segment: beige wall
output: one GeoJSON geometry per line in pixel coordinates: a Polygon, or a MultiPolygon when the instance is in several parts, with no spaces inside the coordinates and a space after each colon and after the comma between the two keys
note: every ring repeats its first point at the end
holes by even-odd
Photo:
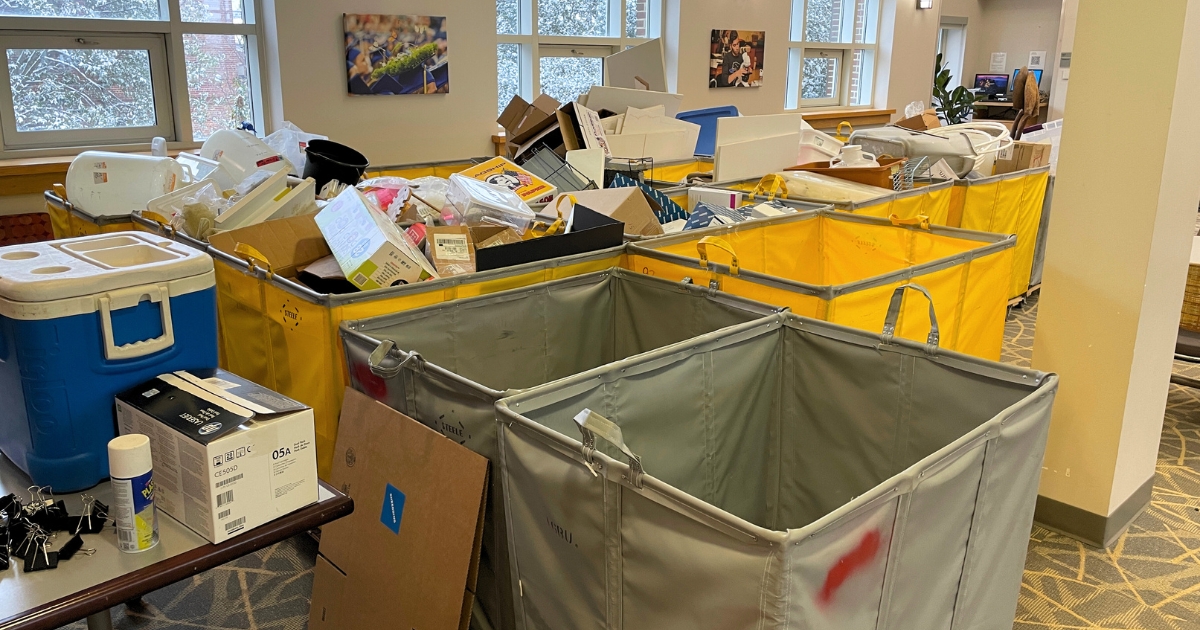
{"type": "Polygon", "coordinates": [[[1200,0],[1170,0],[1133,4],[1118,0],[1091,0],[1079,6],[1070,91],[1060,153],[1033,359],[1036,368],[1060,373],[1061,387],[1055,407],[1041,487],[1042,496],[1106,517],[1153,477],[1200,189],[1200,122],[1188,108],[1200,95],[1200,85],[1193,79],[1200,71],[1200,0]],[[1144,124],[1138,130],[1140,159],[1127,161],[1119,178],[1096,166],[1095,156],[1111,150],[1111,122],[1122,118],[1128,101],[1138,101],[1144,124]]]}
{"type": "Polygon", "coordinates": [[[666,44],[674,63],[668,70],[669,85],[674,85],[676,93],[684,95],[683,109],[687,110],[734,104],[745,115],[773,114],[783,112],[787,75],[787,47],[789,35],[790,5],[789,0],[742,0],[732,4],[727,0],[676,0],[669,4],[666,44]],[[735,29],[741,31],[765,31],[766,37],[763,86],[758,88],[708,88],[710,38],[712,29],[735,29]],[[679,28],[674,33],[670,27],[676,24],[679,28]]]}
{"type": "Polygon", "coordinates": [[[937,10],[918,10],[914,0],[883,0],[883,12],[881,22],[880,58],[877,67],[875,101],[876,107],[896,109],[898,117],[902,117],[905,106],[914,101],[923,101],[928,108],[931,100],[934,63],[936,52],[938,26],[940,22],[937,10]]]}
{"type": "Polygon", "coordinates": [[[364,153],[373,164],[381,165],[458,159],[493,154],[490,136],[496,131],[496,54],[495,3],[485,0],[358,0],[352,5],[321,0],[266,0],[268,40],[277,40],[278,54],[267,55],[268,84],[275,93],[267,100],[275,123],[288,120],[307,130],[326,135],[364,153]],[[363,13],[447,15],[451,65],[451,93],[420,96],[352,96],[347,94],[342,31],[342,11],[363,13]]]}
{"type": "Polygon", "coordinates": [[[991,52],[1007,52],[1006,73],[1011,75],[1012,71],[1027,64],[1030,50],[1046,50],[1047,54],[1041,90],[1048,91],[1053,82],[1050,75],[1057,64],[1057,50],[1062,0],[942,0],[940,14],[946,16],[964,17],[968,18],[966,47],[963,66],[963,85],[971,86],[975,74],[989,73],[991,52]]]}

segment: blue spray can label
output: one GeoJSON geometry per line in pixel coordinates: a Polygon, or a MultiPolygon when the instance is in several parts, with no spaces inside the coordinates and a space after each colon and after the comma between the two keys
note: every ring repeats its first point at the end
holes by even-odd
{"type": "Polygon", "coordinates": [[[134,553],[147,550],[155,546],[159,540],[158,526],[154,501],[154,491],[153,470],[129,479],[112,478],[111,482],[115,500],[115,516],[118,539],[118,547],[121,551],[134,553]]]}

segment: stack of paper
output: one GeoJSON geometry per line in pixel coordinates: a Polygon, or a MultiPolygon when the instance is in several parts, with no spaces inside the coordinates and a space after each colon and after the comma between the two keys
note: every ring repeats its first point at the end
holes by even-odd
{"type": "Polygon", "coordinates": [[[608,146],[611,156],[615,158],[652,158],[657,161],[683,160],[692,158],[700,130],[699,125],[667,116],[663,104],[644,109],[629,107],[619,116],[611,117],[607,120],[618,119],[604,126],[608,146]]]}

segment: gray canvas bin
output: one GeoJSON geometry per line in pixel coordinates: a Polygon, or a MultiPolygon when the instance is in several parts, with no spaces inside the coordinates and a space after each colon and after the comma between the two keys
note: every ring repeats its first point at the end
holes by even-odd
{"type": "Polygon", "coordinates": [[[517,394],[497,402],[504,490],[519,627],[534,630],[570,628],[760,630],[1011,630],[1013,622],[1057,377],[936,349],[936,337],[922,344],[875,335],[786,313],[694,339],[517,394]]]}
{"type": "Polygon", "coordinates": [[[491,627],[514,628],[500,484],[494,403],[506,395],[726,327],[764,318],[779,309],[694,285],[665,281],[618,268],[369,319],[343,322],[341,330],[353,386],[494,461],[477,596],[491,627]]]}

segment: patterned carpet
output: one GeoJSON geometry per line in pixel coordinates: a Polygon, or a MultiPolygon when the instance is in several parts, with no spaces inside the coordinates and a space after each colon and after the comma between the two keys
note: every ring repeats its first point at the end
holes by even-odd
{"type": "MultiPolygon", "coordinates": [[[[1200,391],[1171,385],[1152,505],[1142,514],[1112,550],[1098,550],[1035,526],[1032,534],[1014,630],[1081,629],[1128,630],[1200,630],[1200,391]]],[[[118,607],[113,624],[119,630],[163,630],[174,627],[207,630],[299,630],[306,627],[316,545],[307,535],[298,537],[146,596],[141,607],[118,607]]],[[[1003,361],[1029,366],[1037,307],[1036,298],[1013,310],[1008,323],[1003,361]]],[[[1200,378],[1200,366],[1176,363],[1177,372],[1200,378]]],[[[69,626],[72,630],[85,628],[82,622],[69,626]]]]}

